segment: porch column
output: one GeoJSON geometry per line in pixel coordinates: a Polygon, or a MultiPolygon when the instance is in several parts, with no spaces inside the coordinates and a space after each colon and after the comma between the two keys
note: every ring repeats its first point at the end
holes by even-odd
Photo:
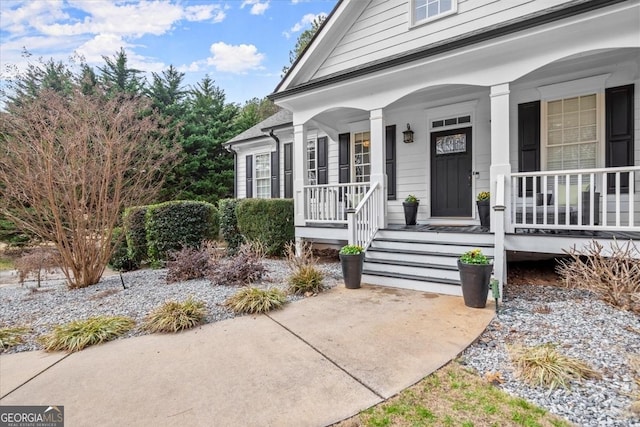
{"type": "Polygon", "coordinates": [[[511,169],[509,155],[510,119],[509,92],[510,94],[509,83],[491,86],[491,157],[490,176],[491,206],[496,208],[496,202],[500,205],[497,209],[492,209],[491,216],[491,231],[494,232],[495,245],[494,268],[494,275],[500,282],[501,291],[506,279],[506,258],[504,240],[505,235],[504,230],[510,226],[510,209],[510,186],[506,186],[500,195],[504,200],[496,200],[497,192],[497,181],[498,177],[509,180],[511,169]],[[506,206],[506,210],[501,210],[502,206],[506,206]]]}
{"type": "Polygon", "coordinates": [[[378,213],[379,223],[381,228],[386,228],[387,224],[387,218],[386,211],[387,207],[386,192],[387,185],[385,145],[385,123],[383,109],[370,110],[370,133],[371,139],[370,144],[370,155],[371,173],[370,178],[371,182],[380,182],[380,191],[381,201],[378,213]]]}
{"type": "Polygon", "coordinates": [[[306,158],[305,154],[306,148],[307,133],[305,125],[301,124],[294,124],[294,131],[293,154],[293,187],[294,209],[295,218],[294,221],[295,226],[305,226],[305,199],[304,190],[306,171],[306,158]]]}

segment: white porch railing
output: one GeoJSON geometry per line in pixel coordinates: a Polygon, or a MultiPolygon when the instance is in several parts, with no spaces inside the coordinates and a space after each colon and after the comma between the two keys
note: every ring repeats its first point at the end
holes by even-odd
{"type": "Polygon", "coordinates": [[[376,182],[371,187],[357,206],[353,209],[347,210],[348,222],[349,244],[360,245],[366,250],[380,226],[379,217],[381,198],[379,189],[380,185],[376,182]]]}
{"type": "Polygon", "coordinates": [[[640,166],[518,173],[511,173],[511,220],[513,228],[630,231],[640,231],[640,199],[636,193],[640,183],[640,166]]]}
{"type": "Polygon", "coordinates": [[[370,183],[353,183],[321,185],[309,185],[304,187],[305,219],[306,222],[319,222],[324,223],[347,224],[347,209],[353,209],[357,207],[370,189],[370,183]]]}

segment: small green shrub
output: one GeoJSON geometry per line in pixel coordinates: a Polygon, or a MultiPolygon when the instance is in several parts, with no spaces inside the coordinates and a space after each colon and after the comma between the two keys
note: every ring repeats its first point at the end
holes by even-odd
{"type": "Polygon", "coordinates": [[[340,249],[339,254],[346,255],[358,255],[364,252],[364,250],[362,246],[356,245],[345,245],[340,249]]]}
{"type": "Polygon", "coordinates": [[[217,208],[213,205],[205,202],[189,201],[171,201],[147,207],[146,220],[146,234],[148,249],[147,253],[151,262],[155,263],[167,261],[169,252],[179,250],[183,247],[190,247],[197,248],[206,240],[215,240],[218,236],[219,228],[217,208]]]}
{"type": "Polygon", "coordinates": [[[174,333],[183,330],[191,328],[203,322],[206,315],[206,306],[203,301],[195,300],[190,297],[183,302],[169,301],[157,308],[147,315],[143,324],[143,329],[152,332],[174,333]]]}
{"type": "Polygon", "coordinates": [[[510,357],[516,368],[516,375],[530,385],[536,387],[540,386],[554,389],[558,387],[569,388],[571,381],[590,378],[601,379],[601,374],[590,367],[585,363],[577,359],[563,355],[556,350],[556,346],[552,344],[544,344],[533,347],[513,346],[508,347],[510,357]]]}
{"type": "Polygon", "coordinates": [[[225,302],[225,306],[229,308],[236,313],[265,313],[275,309],[281,308],[286,302],[286,294],[279,289],[275,288],[266,290],[253,287],[247,287],[239,291],[225,302]]]}
{"type": "Polygon", "coordinates": [[[146,221],[146,216],[147,206],[137,206],[125,209],[123,216],[123,227],[125,232],[127,247],[129,252],[128,255],[131,260],[138,265],[147,259],[146,221]]]}
{"type": "Polygon", "coordinates": [[[490,260],[484,255],[480,249],[474,249],[464,253],[460,258],[460,262],[467,264],[486,265],[490,264],[490,260]]]}
{"type": "Polygon", "coordinates": [[[221,199],[218,206],[220,218],[220,228],[221,236],[227,244],[227,255],[235,255],[244,241],[244,238],[238,228],[238,223],[236,213],[237,199],[221,199]]]}
{"type": "Polygon", "coordinates": [[[57,351],[62,350],[70,352],[74,352],[79,351],[89,346],[112,340],[122,335],[132,329],[135,324],[134,320],[130,318],[121,316],[97,316],[88,319],[73,321],[63,325],[56,326],[52,332],[41,338],[41,342],[46,351],[57,351]]]}
{"type": "Polygon", "coordinates": [[[10,348],[23,342],[22,335],[29,331],[29,328],[25,327],[16,327],[10,328],[0,328],[0,350],[6,350],[10,348]]]}
{"type": "Polygon", "coordinates": [[[122,228],[117,227],[113,230],[112,239],[113,251],[108,263],[109,267],[117,271],[131,271],[139,268],[139,264],[136,260],[131,258],[129,249],[122,228]]]}
{"type": "Polygon", "coordinates": [[[278,256],[283,254],[286,243],[292,241],[295,236],[293,200],[283,199],[243,199],[238,201],[236,209],[236,213],[239,232],[249,241],[258,241],[264,243],[267,255],[278,256]]]}

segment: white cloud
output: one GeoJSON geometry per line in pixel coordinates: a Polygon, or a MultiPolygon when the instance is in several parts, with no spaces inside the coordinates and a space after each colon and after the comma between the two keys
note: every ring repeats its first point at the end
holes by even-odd
{"type": "Polygon", "coordinates": [[[241,7],[242,9],[246,6],[251,6],[250,13],[254,15],[262,15],[269,7],[270,0],[243,0],[241,7]]]}
{"type": "Polygon", "coordinates": [[[213,56],[207,59],[207,64],[215,67],[217,71],[236,73],[245,73],[250,70],[262,69],[261,63],[265,59],[265,55],[258,52],[257,48],[253,45],[242,44],[238,45],[229,45],[223,42],[218,42],[211,45],[210,49],[213,56]]]}
{"type": "Polygon", "coordinates": [[[205,5],[188,6],[184,10],[184,17],[189,21],[210,21],[216,23],[222,22],[226,18],[226,14],[223,8],[219,5],[214,5],[209,4],[205,5]]]}
{"type": "Polygon", "coordinates": [[[283,33],[287,39],[291,37],[294,34],[303,30],[311,25],[315,19],[328,16],[324,13],[317,14],[306,14],[295,24],[287,31],[283,32],[283,33]]]}

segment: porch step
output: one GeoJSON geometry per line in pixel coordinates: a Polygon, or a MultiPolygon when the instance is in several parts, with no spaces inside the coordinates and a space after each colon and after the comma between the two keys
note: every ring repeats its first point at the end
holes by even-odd
{"type": "Polygon", "coordinates": [[[488,233],[461,233],[403,230],[379,230],[366,252],[362,280],[366,283],[386,286],[406,288],[446,294],[460,295],[461,291],[457,263],[458,258],[465,252],[478,248],[491,259],[494,255],[493,235],[488,233]]]}
{"type": "Polygon", "coordinates": [[[489,256],[493,256],[494,247],[493,243],[489,244],[485,243],[464,243],[436,241],[404,239],[374,238],[375,248],[390,249],[401,251],[411,248],[409,250],[431,253],[442,253],[457,256],[472,249],[478,248],[482,250],[485,255],[489,256]]]}

